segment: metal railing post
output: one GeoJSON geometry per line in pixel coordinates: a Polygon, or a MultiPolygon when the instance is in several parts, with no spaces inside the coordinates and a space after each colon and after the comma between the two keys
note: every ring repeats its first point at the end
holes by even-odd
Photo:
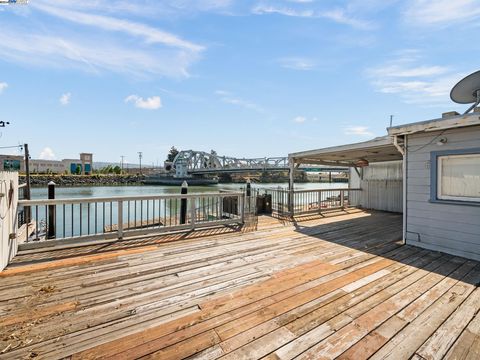
{"type": "Polygon", "coordinates": [[[117,207],[118,219],[117,223],[118,223],[117,227],[118,227],[117,231],[118,239],[122,239],[123,237],[123,201],[121,200],[120,199],[117,203],[117,207]]]}
{"type": "Polygon", "coordinates": [[[344,195],[344,190],[341,190],[340,193],[340,205],[343,210],[345,209],[344,200],[345,196],[344,195]]]}

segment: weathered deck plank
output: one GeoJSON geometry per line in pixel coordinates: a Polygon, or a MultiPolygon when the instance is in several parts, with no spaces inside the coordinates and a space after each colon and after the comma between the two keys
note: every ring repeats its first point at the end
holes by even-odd
{"type": "Polygon", "coordinates": [[[205,230],[204,234],[176,234],[79,248],[67,247],[58,250],[22,251],[0,280],[0,357],[10,359],[33,356],[48,359],[71,357],[75,359],[101,358],[118,359],[144,358],[159,359],[244,359],[339,358],[348,359],[385,358],[472,358],[479,350],[479,296],[480,265],[473,261],[395,243],[401,237],[401,217],[396,214],[355,212],[337,217],[309,217],[307,221],[293,224],[270,219],[260,219],[257,231],[246,233],[233,231],[205,230]]]}

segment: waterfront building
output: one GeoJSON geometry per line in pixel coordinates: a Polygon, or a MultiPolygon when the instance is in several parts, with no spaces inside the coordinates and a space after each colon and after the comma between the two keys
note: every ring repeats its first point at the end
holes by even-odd
{"type": "MultiPolygon", "coordinates": [[[[31,173],[46,174],[44,173],[63,174],[65,173],[70,174],[76,174],[89,175],[92,173],[93,165],[93,153],[80,153],[79,159],[46,160],[44,159],[30,159],[29,164],[31,173]]],[[[23,156],[17,155],[10,155],[0,154],[0,171],[12,171],[25,172],[25,161],[23,156]]]]}

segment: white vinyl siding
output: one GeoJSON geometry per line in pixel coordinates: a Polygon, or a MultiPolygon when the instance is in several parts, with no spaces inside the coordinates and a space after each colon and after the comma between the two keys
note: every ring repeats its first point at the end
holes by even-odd
{"type": "Polygon", "coordinates": [[[455,155],[439,156],[437,160],[438,161],[437,188],[437,198],[444,200],[469,201],[480,201],[480,154],[469,154],[467,155],[455,155]]]}

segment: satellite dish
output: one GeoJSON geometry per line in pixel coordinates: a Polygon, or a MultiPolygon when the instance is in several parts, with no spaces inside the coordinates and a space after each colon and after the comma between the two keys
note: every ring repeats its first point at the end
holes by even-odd
{"type": "Polygon", "coordinates": [[[464,114],[468,113],[476,107],[480,102],[480,70],[467,76],[457,83],[452,89],[450,93],[450,96],[453,101],[460,104],[465,104],[474,103],[464,114]]]}

